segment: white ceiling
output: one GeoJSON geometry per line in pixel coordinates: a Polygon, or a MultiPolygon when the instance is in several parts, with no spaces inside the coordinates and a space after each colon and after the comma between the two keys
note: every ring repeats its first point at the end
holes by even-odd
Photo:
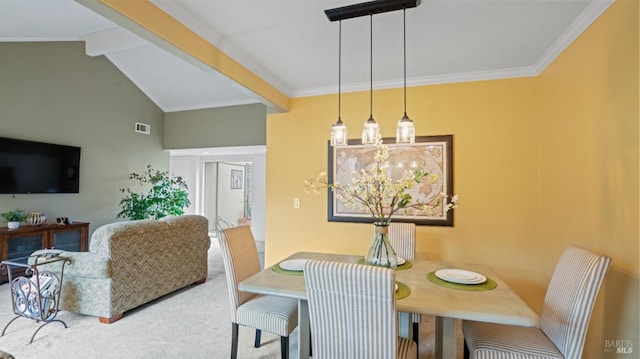
{"type": "MultiPolygon", "coordinates": [[[[608,0],[423,0],[419,6],[406,12],[407,40],[407,86],[527,76],[534,76],[542,70],[612,3],[608,0]]],[[[338,23],[327,20],[323,10],[360,2],[344,0],[150,0],[155,4],[289,97],[296,97],[337,92],[338,74],[338,23]]],[[[197,66],[133,34],[134,29],[126,23],[118,24],[72,0],[0,0],[0,41],[86,41],[87,55],[105,55],[165,112],[261,102],[261,98],[225,77],[197,66]]],[[[401,87],[403,78],[402,11],[373,15],[373,88],[401,87]]],[[[342,92],[368,90],[370,78],[369,17],[344,20],[342,26],[342,92]]]]}

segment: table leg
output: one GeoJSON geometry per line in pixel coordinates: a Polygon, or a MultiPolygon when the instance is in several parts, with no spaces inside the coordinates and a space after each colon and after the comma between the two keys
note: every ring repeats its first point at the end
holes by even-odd
{"type": "Polygon", "coordinates": [[[309,359],[309,350],[310,328],[309,316],[308,303],[306,300],[298,300],[298,336],[299,334],[298,343],[298,358],[309,359]]]}
{"type": "Polygon", "coordinates": [[[397,315],[398,315],[399,335],[400,336],[405,338],[412,339],[413,337],[413,328],[411,320],[411,316],[409,313],[403,312],[398,312],[397,315]]]}
{"type": "Polygon", "coordinates": [[[456,320],[453,318],[436,316],[435,319],[436,324],[435,343],[435,359],[450,358],[457,358],[457,353],[456,326],[455,328],[456,320]]]}

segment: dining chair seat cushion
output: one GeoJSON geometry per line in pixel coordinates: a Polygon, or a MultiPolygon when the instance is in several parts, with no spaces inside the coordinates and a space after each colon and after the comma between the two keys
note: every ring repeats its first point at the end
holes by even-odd
{"type": "Polygon", "coordinates": [[[538,328],[513,326],[471,321],[463,321],[462,327],[465,339],[472,359],[564,359],[564,357],[549,338],[538,328]]]}
{"type": "Polygon", "coordinates": [[[402,337],[398,337],[397,350],[397,358],[400,359],[405,358],[412,359],[417,357],[417,347],[416,343],[412,340],[402,337]]]}
{"type": "Polygon", "coordinates": [[[237,308],[236,314],[237,324],[251,327],[280,336],[287,336],[296,328],[298,321],[298,303],[295,299],[264,295],[259,295],[246,302],[237,308]]]}

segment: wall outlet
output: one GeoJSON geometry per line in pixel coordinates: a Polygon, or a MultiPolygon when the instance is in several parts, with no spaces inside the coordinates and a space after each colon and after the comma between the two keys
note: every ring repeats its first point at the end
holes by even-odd
{"type": "Polygon", "coordinates": [[[300,199],[301,198],[294,198],[293,201],[293,208],[296,209],[300,209],[301,204],[300,199]]]}

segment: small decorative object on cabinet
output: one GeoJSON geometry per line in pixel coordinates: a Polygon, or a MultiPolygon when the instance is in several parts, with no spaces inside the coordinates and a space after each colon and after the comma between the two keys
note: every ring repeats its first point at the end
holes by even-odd
{"type": "MultiPolygon", "coordinates": [[[[34,251],[45,248],[53,248],[68,251],[88,251],[88,237],[89,223],[79,222],[75,222],[63,226],[56,224],[44,224],[37,226],[23,226],[17,229],[0,228],[0,261],[7,261],[20,262],[27,265],[27,259],[34,251]]],[[[7,268],[0,268],[0,283],[8,281],[7,268]]],[[[18,267],[12,267],[12,277],[24,275],[24,268],[18,267]]]]}
{"type": "Polygon", "coordinates": [[[59,256],[50,258],[38,256],[34,256],[29,259],[28,264],[10,261],[1,261],[0,267],[6,267],[10,285],[13,310],[16,315],[4,328],[0,336],[4,336],[8,326],[17,319],[22,317],[34,320],[38,323],[43,322],[33,334],[29,343],[32,343],[39,330],[49,323],[58,322],[68,327],[65,322],[56,318],[58,312],[64,268],[69,259],[59,256]],[[49,269],[55,262],[59,262],[59,273],[49,270],[39,270],[38,267],[43,264],[47,264],[49,269]],[[22,267],[25,276],[12,277],[12,267],[22,267]]]}
{"type": "Polygon", "coordinates": [[[72,223],[72,221],[67,217],[57,217],[56,219],[56,223],[60,225],[64,225],[72,223]]]}
{"type": "Polygon", "coordinates": [[[24,220],[25,215],[25,211],[21,209],[18,209],[10,211],[0,214],[7,223],[9,229],[15,229],[19,228],[19,224],[24,220]]]}
{"type": "Polygon", "coordinates": [[[25,223],[32,226],[37,226],[42,224],[46,222],[46,215],[40,212],[30,212],[25,218],[25,223]]]}

